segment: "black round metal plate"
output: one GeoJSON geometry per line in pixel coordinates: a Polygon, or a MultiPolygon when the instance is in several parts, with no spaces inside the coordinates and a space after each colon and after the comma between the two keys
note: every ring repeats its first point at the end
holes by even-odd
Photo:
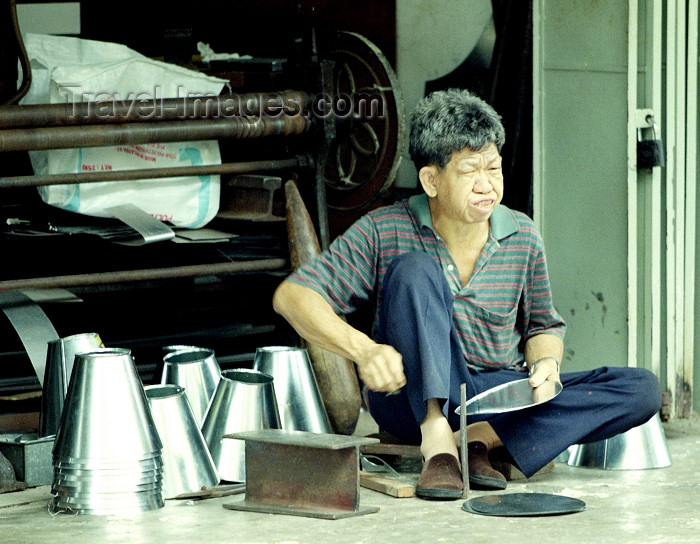
{"type": "Polygon", "coordinates": [[[468,500],[463,503],[462,510],[475,514],[506,517],[560,515],[584,511],[586,507],[584,502],[578,499],[558,495],[542,493],[512,493],[510,494],[489,495],[468,500]]]}

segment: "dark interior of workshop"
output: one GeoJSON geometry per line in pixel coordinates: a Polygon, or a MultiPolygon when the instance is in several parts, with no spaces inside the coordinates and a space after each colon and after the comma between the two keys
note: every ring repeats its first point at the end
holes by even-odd
{"type": "MultiPolygon", "coordinates": [[[[700,341],[696,334],[697,172],[698,7],[684,0],[581,2],[550,0],[350,0],[246,0],[178,5],[162,0],[120,2],[0,0],[0,432],[0,541],[8,543],[219,541],[260,543],[459,542],[695,542],[700,536],[697,450],[700,425],[695,409],[700,341]],[[504,129],[502,205],[533,221],[545,242],[554,305],[567,324],[561,372],[588,372],[601,366],[645,368],[659,379],[662,407],[649,421],[605,440],[572,445],[529,478],[510,459],[489,461],[509,480],[505,491],[471,488],[466,474],[458,501],[426,500],[415,493],[422,466],[422,449],[386,433],[371,416],[355,362],[305,339],[273,307],[273,294],[287,276],[322,253],[364,214],[425,193],[408,153],[411,113],[423,96],[449,89],[467,89],[497,110],[504,129]],[[655,162],[641,164],[640,147],[652,148],[655,162]]],[[[479,413],[464,395],[457,404],[460,463],[467,463],[467,416],[529,409],[534,405],[528,384],[525,402],[495,391],[479,413]]],[[[350,326],[371,336],[377,298],[342,316],[350,326]]]]}

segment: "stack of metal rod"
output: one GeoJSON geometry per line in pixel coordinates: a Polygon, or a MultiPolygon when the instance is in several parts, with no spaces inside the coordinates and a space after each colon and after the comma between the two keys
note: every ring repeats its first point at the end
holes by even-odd
{"type": "MultiPolygon", "coordinates": [[[[304,134],[311,131],[310,98],[304,91],[285,90],[280,92],[142,100],[0,106],[0,152],[28,151],[219,139],[256,139],[271,136],[291,136],[304,134]]],[[[238,175],[258,172],[289,171],[303,171],[313,168],[315,161],[311,152],[275,159],[205,165],[113,171],[93,171],[65,174],[43,174],[0,177],[0,189],[191,176],[214,175],[238,175]]],[[[284,269],[287,265],[286,260],[273,258],[159,269],[134,270],[22,279],[0,280],[0,288],[7,290],[50,287],[57,288],[85,285],[197,276],[206,274],[250,272],[284,269]]],[[[325,225],[325,214],[321,222],[325,225]]]]}
{"type": "MultiPolygon", "coordinates": [[[[309,131],[311,124],[308,112],[309,98],[305,92],[289,90],[276,93],[263,93],[149,100],[68,103],[62,104],[12,105],[0,106],[0,152],[28,151],[229,138],[234,139],[252,139],[273,136],[299,135],[309,131]]],[[[21,176],[0,178],[0,188],[157,178],[214,174],[238,174],[259,171],[279,170],[309,166],[309,156],[299,156],[289,159],[233,163],[217,165],[49,175],[21,176]]]]}

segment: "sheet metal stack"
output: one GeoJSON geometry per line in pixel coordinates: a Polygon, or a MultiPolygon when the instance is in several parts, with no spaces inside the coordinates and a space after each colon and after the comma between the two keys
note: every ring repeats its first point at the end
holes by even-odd
{"type": "Polygon", "coordinates": [[[164,507],[162,488],[163,470],[162,446],[143,387],[128,349],[99,349],[94,351],[76,355],[62,416],[53,451],[54,478],[52,488],[51,510],[103,515],[141,512],[164,507]]]}

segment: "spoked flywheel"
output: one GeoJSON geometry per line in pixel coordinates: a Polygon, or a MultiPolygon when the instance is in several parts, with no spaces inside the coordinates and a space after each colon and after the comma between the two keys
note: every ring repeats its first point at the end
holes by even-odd
{"type": "Polygon", "coordinates": [[[405,123],[403,105],[397,78],[387,59],[374,44],[359,34],[343,31],[338,33],[338,37],[327,57],[334,62],[333,81],[333,116],[335,120],[335,136],[330,143],[324,172],[328,208],[340,210],[350,210],[359,208],[371,202],[393,183],[401,160],[405,133],[405,123]]]}

